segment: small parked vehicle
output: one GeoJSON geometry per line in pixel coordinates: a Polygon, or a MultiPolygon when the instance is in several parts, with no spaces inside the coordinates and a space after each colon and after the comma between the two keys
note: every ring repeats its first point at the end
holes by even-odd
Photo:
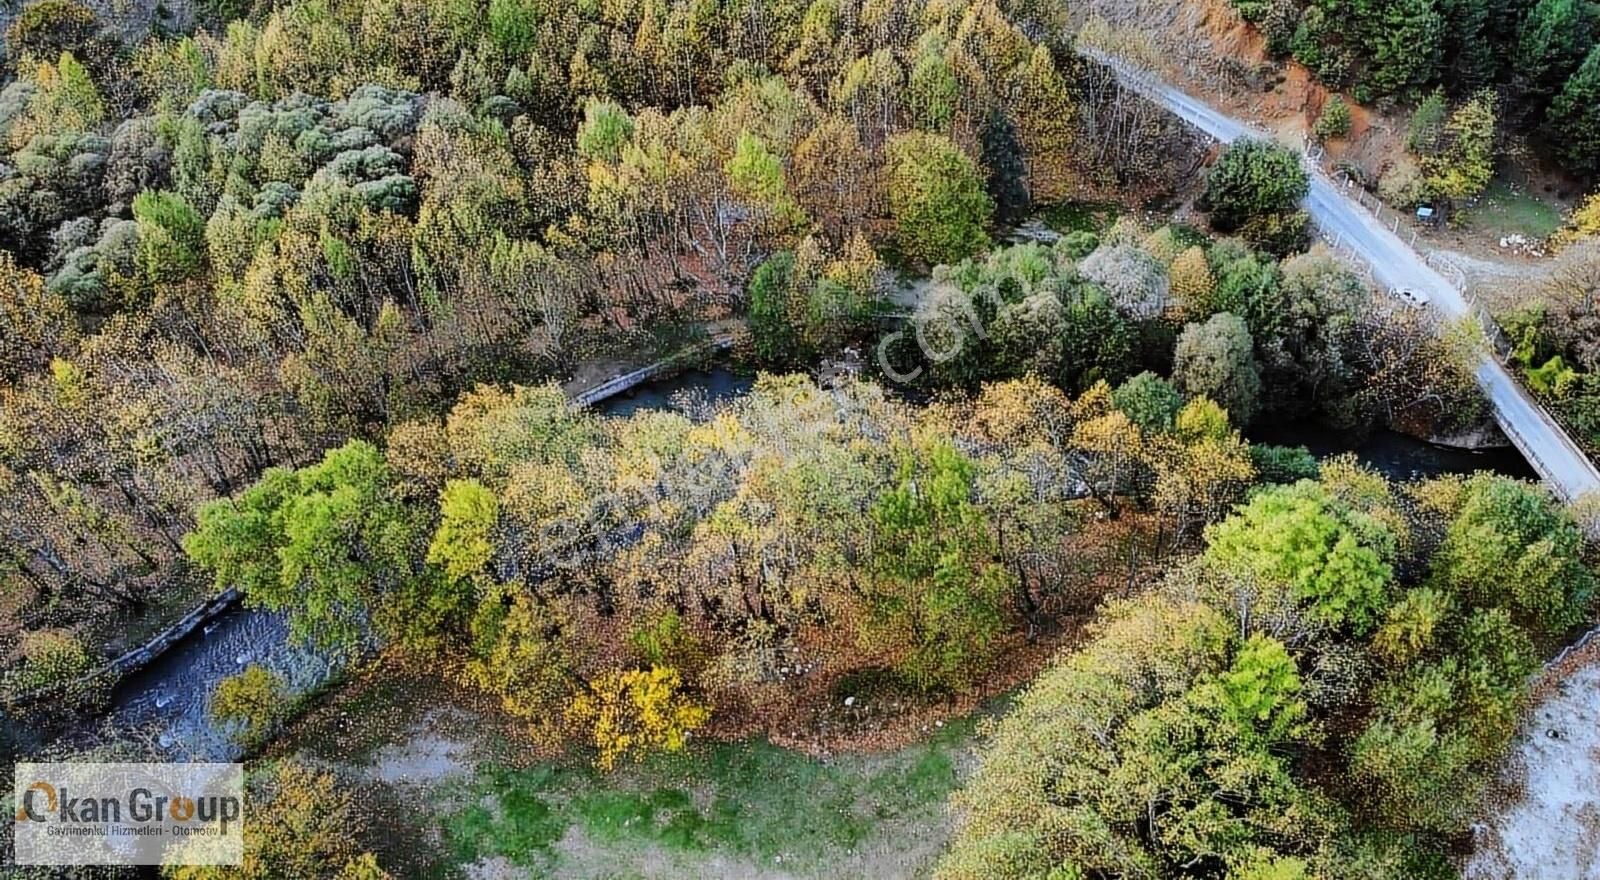
{"type": "Polygon", "coordinates": [[[1426,307],[1430,301],[1428,295],[1424,292],[1411,288],[1402,287],[1395,289],[1395,293],[1412,306],[1419,308],[1426,307]]]}

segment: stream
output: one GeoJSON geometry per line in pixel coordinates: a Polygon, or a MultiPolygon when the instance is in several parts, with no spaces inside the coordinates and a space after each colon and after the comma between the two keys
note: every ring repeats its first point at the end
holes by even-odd
{"type": "MultiPolygon", "coordinates": [[[[277,612],[237,607],[183,640],[141,670],[124,678],[114,689],[108,718],[114,731],[141,731],[174,758],[193,760],[234,760],[240,749],[207,716],[207,702],[218,681],[257,662],[284,676],[296,697],[316,690],[339,672],[340,664],[313,650],[291,644],[285,617],[277,612]]],[[[1531,467],[1511,448],[1473,452],[1438,447],[1391,431],[1379,430],[1357,439],[1309,423],[1276,426],[1251,433],[1252,441],[1306,447],[1320,457],[1348,451],[1394,480],[1487,470],[1523,478],[1535,478],[1531,467]]],[[[627,417],[637,412],[674,407],[687,402],[693,408],[736,398],[750,390],[752,379],[718,366],[650,382],[602,402],[596,409],[606,416],[627,417]]]]}

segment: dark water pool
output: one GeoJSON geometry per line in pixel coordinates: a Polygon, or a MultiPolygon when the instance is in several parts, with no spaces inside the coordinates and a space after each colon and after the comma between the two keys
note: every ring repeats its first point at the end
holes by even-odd
{"type": "Polygon", "coordinates": [[[644,384],[602,402],[595,408],[604,415],[626,417],[638,412],[719,403],[746,394],[754,384],[754,377],[737,374],[724,367],[712,367],[707,369],[696,369],[644,384]]]}
{"type": "Polygon", "coordinates": [[[1334,430],[1308,421],[1253,429],[1247,433],[1252,442],[1289,446],[1303,446],[1319,458],[1350,452],[1362,462],[1395,480],[1419,479],[1452,473],[1468,473],[1484,470],[1519,478],[1537,480],[1537,475],[1524,458],[1512,447],[1473,451],[1440,446],[1387,429],[1375,430],[1363,436],[1334,430]]]}

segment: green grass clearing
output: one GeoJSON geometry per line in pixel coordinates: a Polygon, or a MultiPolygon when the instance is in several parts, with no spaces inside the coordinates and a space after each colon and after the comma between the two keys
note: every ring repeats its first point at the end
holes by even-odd
{"type": "Polygon", "coordinates": [[[943,839],[946,798],[956,786],[973,741],[974,718],[947,724],[927,741],[886,755],[847,755],[823,761],[757,741],[699,746],[683,754],[656,757],[607,777],[581,761],[541,765],[522,770],[485,766],[470,780],[444,796],[459,808],[444,820],[444,833],[451,855],[460,865],[498,856],[534,872],[562,876],[701,875],[697,865],[738,863],[825,874],[845,855],[874,845],[937,852],[943,839]],[[929,848],[901,839],[916,834],[938,835],[929,848]],[[583,847],[564,846],[563,839],[583,841],[583,847]]]}
{"type": "Polygon", "coordinates": [[[1502,237],[1519,234],[1533,240],[1544,239],[1556,231],[1563,221],[1563,211],[1559,205],[1535,195],[1525,187],[1496,177],[1475,204],[1460,210],[1460,220],[1467,228],[1496,237],[1502,237]]]}
{"type": "Polygon", "coordinates": [[[1114,223],[1122,212],[1121,206],[1113,202],[1081,201],[1068,201],[1045,207],[1039,211],[1039,215],[1047,227],[1058,233],[1065,234],[1076,231],[1101,232],[1114,223]]]}

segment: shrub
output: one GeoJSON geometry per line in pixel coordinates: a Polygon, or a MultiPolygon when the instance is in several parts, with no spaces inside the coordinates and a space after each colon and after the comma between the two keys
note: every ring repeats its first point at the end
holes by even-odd
{"type": "Polygon", "coordinates": [[[571,699],[565,713],[569,722],[583,729],[586,737],[597,750],[595,764],[606,771],[614,769],[618,760],[625,757],[640,758],[653,751],[680,751],[690,734],[710,720],[710,708],[695,701],[683,693],[681,677],[675,668],[655,666],[650,669],[607,672],[590,682],[587,690],[571,699]]]}
{"type": "Polygon", "coordinates": [[[30,56],[37,59],[50,59],[68,51],[80,53],[96,38],[99,27],[96,17],[90,9],[74,0],[42,0],[25,8],[6,31],[5,37],[8,54],[14,59],[30,56]]]}
{"type": "Polygon", "coordinates": [[[220,680],[213,691],[208,711],[213,720],[224,725],[235,724],[240,726],[236,738],[243,742],[255,742],[268,735],[293,710],[287,681],[279,674],[259,664],[250,664],[244,671],[220,680]]]}
{"type": "Polygon", "coordinates": [[[1352,125],[1352,115],[1349,107],[1339,95],[1335,94],[1330,96],[1324,104],[1322,111],[1313,129],[1314,136],[1319,140],[1342,138],[1348,134],[1352,125]]]}
{"type": "Polygon", "coordinates": [[[88,673],[93,667],[93,661],[82,642],[68,630],[47,629],[25,633],[20,640],[19,649],[22,663],[6,677],[7,689],[17,693],[26,693],[65,684],[88,673]]]}

